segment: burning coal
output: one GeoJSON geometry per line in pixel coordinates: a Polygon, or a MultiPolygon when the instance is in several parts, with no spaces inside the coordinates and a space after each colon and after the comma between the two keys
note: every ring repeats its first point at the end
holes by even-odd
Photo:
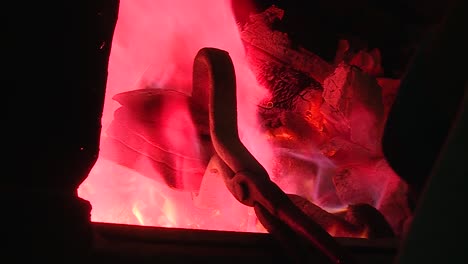
{"type": "Polygon", "coordinates": [[[378,77],[378,52],[355,54],[335,65],[331,65],[309,51],[291,47],[286,34],[272,29],[271,23],[281,20],[283,10],[273,7],[260,14],[252,15],[246,25],[238,25],[232,12],[230,1],[207,0],[194,2],[186,0],[134,1],[121,1],[119,16],[113,40],[104,110],[100,157],[87,179],[80,187],[79,195],[93,203],[92,221],[157,226],[257,232],[265,232],[252,210],[236,201],[209,163],[213,150],[208,131],[206,102],[192,93],[192,66],[195,55],[202,47],[215,47],[229,52],[236,70],[239,133],[243,143],[267,170],[271,177],[291,198],[303,210],[333,235],[363,237],[390,236],[401,233],[405,222],[411,214],[406,204],[406,186],[385,162],[380,147],[380,139],[392,91],[387,84],[396,81],[378,77]]]}

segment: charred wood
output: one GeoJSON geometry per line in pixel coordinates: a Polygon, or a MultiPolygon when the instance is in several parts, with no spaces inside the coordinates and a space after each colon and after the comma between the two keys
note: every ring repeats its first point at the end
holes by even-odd
{"type": "MultiPolygon", "coordinates": [[[[309,74],[311,78],[321,83],[332,70],[332,66],[318,56],[302,48],[293,48],[292,44],[287,34],[273,29],[274,24],[282,19],[285,11],[273,6],[261,13],[252,15],[244,26],[241,33],[241,37],[246,45],[248,54],[254,54],[263,53],[265,57],[270,57],[270,59],[282,64],[290,66],[299,71],[309,74]]],[[[250,57],[261,57],[259,56],[247,55],[250,57]]]]}

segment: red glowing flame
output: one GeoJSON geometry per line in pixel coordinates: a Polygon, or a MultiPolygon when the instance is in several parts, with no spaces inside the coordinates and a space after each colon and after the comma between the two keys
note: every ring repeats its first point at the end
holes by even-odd
{"type": "MultiPolygon", "coordinates": [[[[304,108],[305,114],[303,120],[292,116],[285,116],[283,121],[302,127],[304,122],[310,128],[305,135],[281,127],[267,131],[261,129],[256,113],[260,103],[269,93],[257,81],[247,62],[245,51],[231,7],[231,0],[141,0],[137,1],[125,0],[120,2],[119,16],[115,30],[109,62],[107,87],[102,120],[102,143],[111,136],[108,132],[114,119],[128,118],[117,110],[122,103],[114,95],[141,89],[153,89],[170,94],[170,100],[164,100],[155,105],[142,103],[145,112],[154,111],[158,115],[151,115],[143,121],[145,128],[137,127],[132,131],[136,137],[133,142],[152,149],[139,148],[141,155],[136,157],[129,146],[127,152],[118,152],[114,144],[101,144],[101,155],[88,177],[78,190],[80,196],[92,203],[92,221],[102,222],[169,227],[256,232],[266,232],[257,219],[253,210],[236,201],[217,173],[212,173],[208,159],[204,159],[204,144],[199,137],[198,124],[194,119],[190,103],[193,59],[201,48],[212,47],[228,51],[235,65],[237,86],[239,135],[243,143],[267,170],[273,179],[285,192],[299,195],[329,211],[335,212],[347,207],[340,201],[348,197],[337,196],[332,178],[339,170],[332,158],[337,156],[343,160],[338,148],[319,149],[318,145],[323,139],[324,121],[320,107],[321,98],[310,98],[304,108]],[[102,152],[114,154],[130,163],[122,164],[105,156],[102,152]],[[304,138],[309,143],[300,145],[300,150],[291,149],[290,142],[305,142],[304,138]],[[176,174],[168,185],[166,171],[176,174]],[[285,143],[280,147],[271,145],[272,140],[285,143]],[[172,158],[169,162],[162,153],[170,154],[172,158]],[[163,165],[158,170],[154,166],[155,161],[163,165]],[[158,125],[149,125],[152,121],[158,125]]],[[[371,197],[374,206],[381,206],[386,184],[378,184],[395,178],[393,172],[388,169],[366,180],[377,186],[361,195],[371,197]]],[[[367,230],[361,231],[354,236],[367,237],[367,230]]],[[[121,137],[128,139],[127,132],[118,129],[121,137]]],[[[332,234],[340,233],[333,225],[328,231],[332,234]]],[[[357,198],[348,200],[352,202],[362,202],[357,198]]],[[[373,170],[377,165],[373,165],[367,170],[373,170]]]]}
{"type": "MultiPolygon", "coordinates": [[[[231,1],[207,0],[198,1],[184,0],[143,0],[141,1],[121,1],[118,20],[115,30],[108,70],[108,81],[102,121],[104,139],[108,128],[119,105],[113,98],[115,94],[143,88],[168,89],[187,95],[191,95],[192,64],[196,54],[202,47],[215,47],[228,51],[236,68],[238,88],[240,134],[244,143],[254,154],[271,152],[265,139],[259,138],[256,120],[251,113],[255,113],[258,101],[265,96],[266,90],[258,85],[245,60],[244,48],[241,41],[239,31],[231,9],[231,1]]],[[[238,203],[227,190],[221,179],[211,179],[211,182],[204,183],[200,192],[188,192],[174,189],[140,174],[141,170],[133,170],[107,159],[101,155],[87,179],[80,187],[79,195],[93,204],[92,221],[145,225],[245,231],[255,231],[256,222],[252,210],[238,203]],[[208,185],[210,190],[203,191],[208,185]]],[[[157,135],[164,144],[163,150],[196,159],[201,147],[196,134],[196,129],[191,119],[187,104],[170,103],[161,108],[159,120],[161,120],[157,135]]],[[[184,163],[184,158],[172,165],[179,171],[190,170],[190,166],[184,163]]],[[[145,160],[139,160],[133,165],[147,171],[151,166],[145,166],[145,160]]],[[[264,160],[268,159],[268,155],[262,155],[264,160]]],[[[101,152],[107,151],[101,145],[101,152]]],[[[209,178],[205,173],[204,182],[209,178]]]]}

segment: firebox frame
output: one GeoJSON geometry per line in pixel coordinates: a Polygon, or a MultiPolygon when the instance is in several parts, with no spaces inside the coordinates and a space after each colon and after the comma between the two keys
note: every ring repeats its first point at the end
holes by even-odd
{"type": "MultiPolygon", "coordinates": [[[[92,257],[98,264],[100,260],[113,263],[152,263],[159,261],[166,263],[186,263],[187,259],[198,263],[215,262],[219,261],[223,263],[290,263],[291,260],[280,244],[270,234],[260,233],[201,230],[174,228],[151,227],[104,223],[93,223],[93,228],[95,232],[95,244],[92,257]]],[[[398,243],[397,239],[389,239],[371,240],[356,238],[337,238],[338,242],[343,245],[355,256],[359,263],[392,263],[397,253],[398,243]]],[[[309,259],[314,260],[314,252],[310,251],[309,259]]]]}

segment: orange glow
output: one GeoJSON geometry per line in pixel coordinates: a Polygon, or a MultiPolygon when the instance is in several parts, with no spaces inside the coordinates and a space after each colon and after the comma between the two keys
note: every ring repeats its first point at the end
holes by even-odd
{"type": "Polygon", "coordinates": [[[144,218],[139,209],[138,210],[138,205],[136,204],[135,203],[132,209],[132,213],[134,214],[138,221],[140,225],[145,225],[144,218]]]}
{"type": "Polygon", "coordinates": [[[329,227],[326,231],[332,236],[338,236],[342,234],[338,233],[342,231],[337,227],[339,226],[333,225],[329,227]]]}
{"type": "Polygon", "coordinates": [[[266,135],[267,139],[272,140],[291,140],[295,139],[295,138],[294,134],[290,131],[289,131],[282,129],[275,129],[277,130],[269,131],[268,135],[266,135]]]}
{"type": "Polygon", "coordinates": [[[326,230],[331,236],[340,237],[344,237],[363,238],[369,238],[368,228],[362,228],[362,230],[345,230],[341,227],[338,225],[331,225],[331,226],[326,229],[326,230]]]}
{"type": "Polygon", "coordinates": [[[360,238],[367,238],[369,237],[369,233],[368,228],[364,228],[364,231],[363,229],[362,233],[356,235],[353,237],[360,238]]]}

